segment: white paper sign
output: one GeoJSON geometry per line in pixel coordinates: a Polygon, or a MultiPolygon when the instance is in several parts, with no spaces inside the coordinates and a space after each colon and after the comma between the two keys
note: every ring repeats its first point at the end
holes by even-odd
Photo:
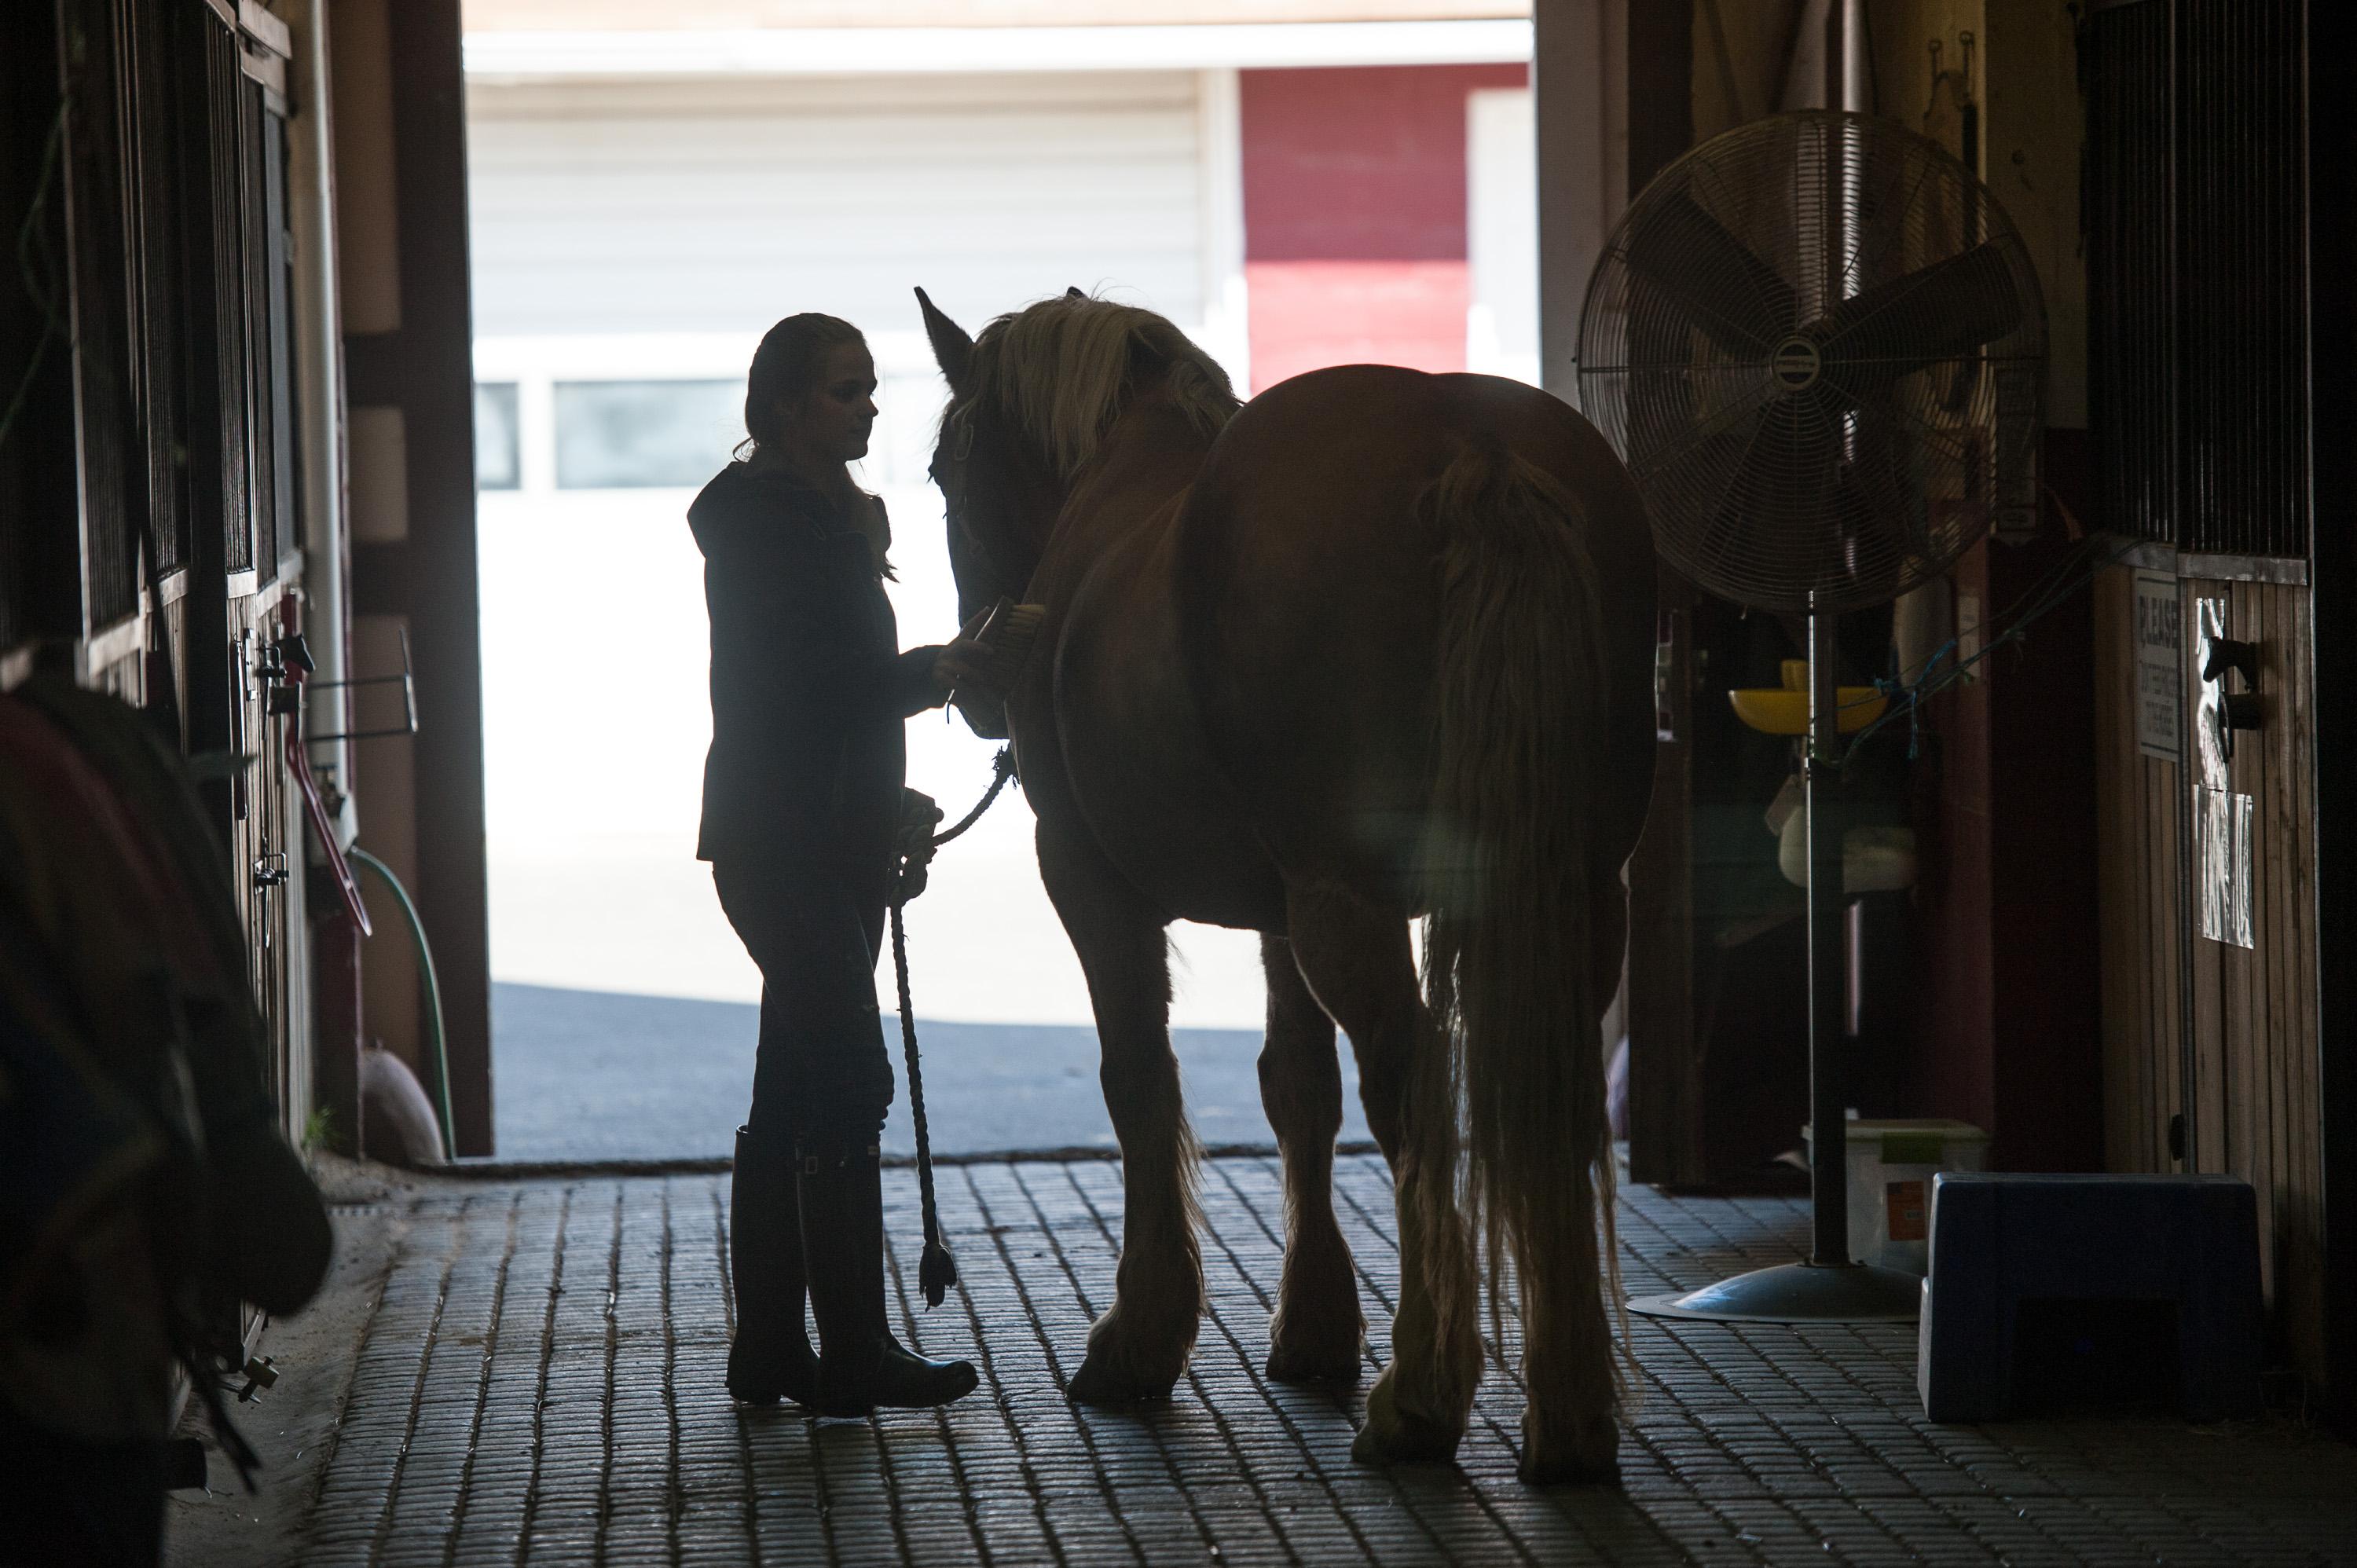
{"type": "Polygon", "coordinates": [[[2217,680],[2201,680],[2201,671],[2209,663],[2213,644],[2226,636],[2227,603],[2223,598],[2205,597],[2195,599],[2195,632],[2192,664],[2197,685],[2192,719],[2194,749],[2200,765],[2198,783],[2221,792],[2230,789],[2229,740],[2224,711],[2224,671],[2217,680]]]}
{"type": "Polygon", "coordinates": [[[2250,795],[2197,787],[2194,791],[2200,933],[2205,939],[2252,950],[2255,945],[2253,918],[2254,798],[2250,795]]]}
{"type": "Polygon", "coordinates": [[[2134,584],[2133,622],[2136,731],[2138,750],[2146,756],[2170,762],[2181,759],[2182,678],[2179,591],[2176,577],[2138,572],[2134,584]]]}

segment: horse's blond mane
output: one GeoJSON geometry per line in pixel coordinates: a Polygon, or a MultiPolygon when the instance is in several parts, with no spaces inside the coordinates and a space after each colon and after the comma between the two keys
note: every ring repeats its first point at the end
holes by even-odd
{"type": "Polygon", "coordinates": [[[1060,477],[1069,479],[1092,456],[1125,404],[1137,350],[1168,368],[1164,385],[1170,402],[1207,433],[1220,429],[1240,406],[1225,371],[1165,317],[1145,309],[1083,295],[1067,294],[997,317],[974,340],[965,393],[951,405],[944,418],[953,422],[981,399],[996,402],[1023,438],[1034,445],[1060,477]]]}

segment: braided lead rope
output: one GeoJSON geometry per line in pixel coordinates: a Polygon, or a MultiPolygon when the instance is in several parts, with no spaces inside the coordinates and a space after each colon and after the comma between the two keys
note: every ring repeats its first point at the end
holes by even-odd
{"type": "Polygon", "coordinates": [[[942,1239],[939,1225],[927,1114],[924,1103],[919,1050],[913,1021],[903,917],[904,901],[896,900],[889,910],[898,985],[899,1012],[916,1143],[924,1241],[920,1271],[920,1288],[929,1305],[939,1306],[958,1278],[956,1265],[942,1239]]]}
{"type": "MultiPolygon", "coordinates": [[[[929,1306],[939,1306],[958,1279],[957,1267],[941,1235],[919,1048],[914,1022],[904,923],[906,860],[903,856],[889,912],[900,1021],[917,1153],[924,1241],[920,1271],[920,1288],[929,1306]]],[[[971,828],[993,804],[1015,772],[1010,747],[1002,747],[995,762],[996,779],[979,802],[957,824],[930,840],[934,848],[949,842],[971,828]]]]}
{"type": "Polygon", "coordinates": [[[1015,773],[1015,764],[1010,746],[1001,747],[995,759],[995,779],[977,804],[953,826],[931,838],[931,843],[935,849],[955,839],[971,828],[990,808],[1015,773]]]}

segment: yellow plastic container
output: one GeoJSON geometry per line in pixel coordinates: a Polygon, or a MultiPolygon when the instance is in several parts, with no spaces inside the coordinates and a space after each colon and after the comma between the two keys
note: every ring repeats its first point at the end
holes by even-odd
{"type": "MultiPolygon", "coordinates": [[[[1727,694],[1738,718],[1748,726],[1765,734],[1803,736],[1808,729],[1808,668],[1806,660],[1785,660],[1781,666],[1783,684],[1780,689],[1732,689],[1727,694]]],[[[1878,718],[1888,707],[1888,698],[1874,687],[1837,687],[1838,729],[1843,734],[1855,733],[1878,718]]]]}

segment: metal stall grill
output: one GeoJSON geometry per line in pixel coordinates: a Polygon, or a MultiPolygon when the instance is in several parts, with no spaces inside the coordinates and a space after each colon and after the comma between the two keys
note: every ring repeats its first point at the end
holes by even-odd
{"type": "Polygon", "coordinates": [[[221,463],[219,525],[223,529],[223,564],[233,574],[254,566],[250,433],[255,424],[249,362],[251,349],[245,199],[250,140],[242,124],[246,89],[237,37],[229,27],[204,27],[210,168],[213,285],[217,324],[213,338],[218,374],[221,463]]]}
{"type": "Polygon", "coordinates": [[[135,432],[127,314],[132,281],[127,264],[125,187],[122,18],[113,0],[80,0],[63,13],[71,80],[63,152],[74,285],[71,312],[83,543],[83,602],[88,628],[106,628],[138,609],[138,529],[130,509],[146,499],[134,480],[145,466],[133,456],[142,445],[135,432]]]}
{"type": "Polygon", "coordinates": [[[252,255],[255,292],[253,322],[257,363],[268,369],[255,392],[267,410],[268,442],[257,449],[257,562],[263,582],[277,580],[284,559],[300,546],[296,509],[297,459],[293,361],[292,275],[287,212],[287,136],[285,102],[259,82],[248,80],[252,124],[258,140],[260,188],[250,202],[261,232],[252,255]]]}
{"type": "Polygon", "coordinates": [[[2169,244],[2172,171],[2169,129],[2169,7],[2165,0],[2147,0],[2100,10],[2091,22],[2085,50],[2089,136],[2084,206],[2089,268],[2089,401],[2099,483],[2108,525],[2126,534],[2174,542],[2174,455],[2175,276],[2169,244]]]}
{"type": "Polygon", "coordinates": [[[132,310],[142,329],[133,334],[134,388],[146,447],[147,502],[156,558],[148,567],[156,579],[188,564],[187,472],[183,456],[189,428],[183,341],[188,326],[184,266],[183,199],[177,181],[175,137],[179,122],[171,57],[169,0],[131,0],[124,12],[124,76],[131,89],[124,188],[126,220],[134,227],[132,310]]]}
{"type": "Polygon", "coordinates": [[[2187,552],[2304,557],[2308,552],[2304,166],[2303,0],[2177,0],[2177,156],[2183,196],[2177,213],[2179,292],[2179,544],[2187,552]]]}
{"type": "Polygon", "coordinates": [[[2085,40],[2089,134],[2086,221],[2089,267],[2091,421],[2106,522],[2117,531],[2198,553],[2304,558],[2309,547],[2305,322],[2304,16],[2303,0],[2121,0],[2093,14],[2085,40]]]}

